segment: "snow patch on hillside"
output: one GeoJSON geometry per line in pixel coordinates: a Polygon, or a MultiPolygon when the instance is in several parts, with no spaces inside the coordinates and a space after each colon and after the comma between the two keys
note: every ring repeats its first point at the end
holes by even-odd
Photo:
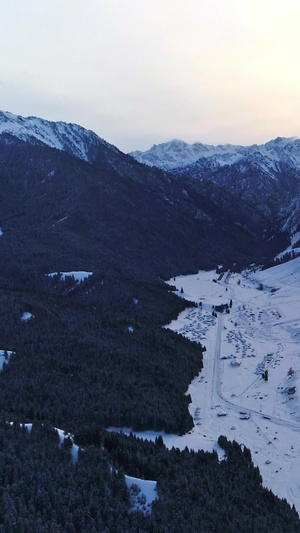
{"type": "Polygon", "coordinates": [[[22,316],[21,315],[21,320],[26,322],[28,321],[32,318],[34,318],[34,315],[32,313],[28,312],[24,312],[22,316]]]}
{"type": "Polygon", "coordinates": [[[74,464],[78,461],[79,446],[74,443],[74,436],[70,433],[66,432],[63,430],[58,428],[53,428],[58,432],[60,444],[61,447],[66,439],[70,439],[71,443],[71,453],[72,461],[74,464]]]}
{"type": "Polygon", "coordinates": [[[11,355],[13,352],[8,350],[0,350],[0,371],[4,370],[3,369],[4,363],[8,365],[11,355]]]}
{"type": "Polygon", "coordinates": [[[136,510],[141,511],[146,515],[151,513],[151,506],[154,500],[158,498],[157,491],[157,482],[150,480],[146,480],[125,475],[125,481],[130,493],[131,503],[132,508],[135,512],[136,510]]]}
{"type": "Polygon", "coordinates": [[[288,253],[291,254],[293,251],[297,256],[300,252],[300,247],[295,246],[296,243],[300,242],[300,232],[296,232],[295,234],[291,236],[291,243],[284,251],[279,253],[276,257],[276,258],[281,259],[284,255],[288,253]]]}

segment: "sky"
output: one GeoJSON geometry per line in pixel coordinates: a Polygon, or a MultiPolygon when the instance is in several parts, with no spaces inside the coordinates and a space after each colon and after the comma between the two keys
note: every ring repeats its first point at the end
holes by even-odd
{"type": "Polygon", "coordinates": [[[145,150],[156,144],[176,138],[188,142],[247,144],[262,143],[278,136],[300,136],[300,31],[300,0],[0,0],[0,109],[24,116],[38,116],[49,120],[74,122],[90,129],[125,152],[137,149],[145,150]]]}

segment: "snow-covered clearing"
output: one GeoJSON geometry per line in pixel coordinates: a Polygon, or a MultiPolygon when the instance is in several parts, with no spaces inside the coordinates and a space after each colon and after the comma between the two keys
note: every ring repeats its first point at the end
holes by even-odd
{"type": "Polygon", "coordinates": [[[108,427],[107,431],[121,432],[127,435],[133,434],[142,439],[154,442],[157,437],[161,436],[165,444],[169,449],[177,448],[183,451],[187,445],[189,448],[196,450],[200,449],[210,453],[216,451],[219,457],[219,460],[223,460],[225,456],[224,450],[219,445],[216,441],[216,439],[212,439],[204,435],[198,434],[193,441],[195,445],[189,447],[189,438],[192,432],[186,435],[182,436],[174,434],[168,434],[162,431],[156,432],[151,430],[138,432],[139,431],[134,431],[130,428],[126,427],[118,428],[120,427],[108,427]]]}
{"type": "Polygon", "coordinates": [[[54,428],[58,433],[60,442],[60,446],[62,446],[64,442],[65,439],[70,439],[71,443],[71,452],[72,462],[75,463],[77,462],[78,458],[79,446],[74,443],[74,438],[72,434],[68,433],[63,430],[58,428],[54,428]]]}
{"type": "Polygon", "coordinates": [[[156,489],[157,483],[156,481],[146,480],[125,475],[125,481],[128,488],[130,492],[131,504],[133,510],[139,510],[148,515],[151,511],[151,506],[154,500],[158,498],[156,489]]]}
{"type": "Polygon", "coordinates": [[[10,351],[0,350],[0,372],[1,370],[2,372],[4,363],[8,364],[12,353],[12,351],[10,351]]]}
{"type": "Polygon", "coordinates": [[[48,273],[47,275],[51,277],[53,277],[59,274],[62,280],[66,280],[64,279],[69,276],[69,277],[74,276],[75,281],[79,282],[82,281],[88,277],[93,275],[93,272],[81,271],[71,271],[67,272],[59,272],[48,273]]]}

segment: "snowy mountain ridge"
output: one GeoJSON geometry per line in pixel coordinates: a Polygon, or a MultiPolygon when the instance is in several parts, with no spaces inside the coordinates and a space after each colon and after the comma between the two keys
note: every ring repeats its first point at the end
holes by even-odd
{"type": "Polygon", "coordinates": [[[182,141],[174,140],[164,144],[156,145],[146,152],[133,152],[129,154],[142,163],[169,171],[178,177],[186,179],[191,179],[195,182],[195,186],[207,183],[213,184],[238,198],[243,198],[271,220],[277,221],[281,230],[289,232],[291,239],[294,234],[300,230],[299,220],[300,210],[300,139],[295,137],[286,138],[282,137],[277,138],[261,145],[254,144],[250,146],[230,145],[230,144],[214,146],[199,143],[189,144],[182,141]]]}
{"type": "MultiPolygon", "coordinates": [[[[275,223],[274,234],[280,228],[288,233],[291,237],[300,230],[299,220],[300,210],[300,139],[279,137],[263,145],[254,145],[247,147],[227,144],[215,146],[198,143],[190,144],[177,140],[154,146],[147,152],[132,152],[128,157],[93,132],[78,125],[61,122],[54,122],[31,116],[27,118],[7,112],[0,112],[0,146],[23,142],[30,145],[47,146],[65,152],[90,163],[102,166],[105,162],[110,170],[120,172],[128,178],[143,182],[145,175],[131,157],[151,167],[158,167],[171,172],[179,178],[187,179],[194,190],[200,187],[200,193],[210,196],[210,185],[216,186],[215,190],[221,204],[224,204],[223,196],[224,191],[248,204],[256,222],[263,219],[267,225],[275,223]]],[[[157,179],[154,168],[148,183],[155,187],[160,184],[161,178],[157,179]]],[[[59,215],[58,219],[65,218],[59,215]]]]}
{"type": "Polygon", "coordinates": [[[118,150],[99,137],[93,132],[82,127],[76,124],[61,122],[54,122],[31,116],[26,118],[9,112],[4,112],[0,111],[0,140],[9,135],[31,144],[44,144],[48,146],[68,153],[88,162],[93,162],[96,155],[97,147],[101,146],[113,148],[117,151],[118,150]]]}
{"type": "Polygon", "coordinates": [[[155,166],[168,171],[186,167],[194,164],[198,161],[204,159],[209,161],[212,165],[217,166],[231,165],[243,160],[264,159],[267,167],[276,170],[277,163],[288,163],[294,166],[300,167],[300,139],[295,137],[288,138],[279,137],[261,145],[254,144],[250,146],[233,145],[229,144],[214,146],[197,142],[192,145],[180,140],[175,140],[157,145],[153,145],[150,149],[144,152],[140,151],[134,151],[129,154],[140,162],[151,166],[155,166]]]}

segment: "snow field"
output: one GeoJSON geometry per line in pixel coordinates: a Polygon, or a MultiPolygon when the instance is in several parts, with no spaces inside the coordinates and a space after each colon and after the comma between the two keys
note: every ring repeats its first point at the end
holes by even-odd
{"type": "Polygon", "coordinates": [[[224,275],[220,281],[214,272],[200,272],[196,275],[177,278],[168,282],[178,288],[178,294],[191,301],[202,302],[202,307],[188,309],[179,315],[178,319],[167,326],[194,341],[203,343],[208,348],[204,355],[204,368],[187,389],[193,399],[189,408],[195,424],[193,431],[182,438],[187,446],[194,449],[202,447],[198,437],[216,441],[220,433],[250,448],[254,463],[259,466],[263,479],[263,484],[300,510],[300,404],[298,394],[300,379],[300,257],[290,262],[261,272],[247,271],[241,274],[224,275]],[[212,317],[212,305],[229,302],[231,298],[234,304],[229,313],[218,313],[218,319],[212,317]],[[262,373],[268,370],[268,382],[262,378],[262,373]],[[240,366],[232,366],[231,362],[237,362],[240,366]]]}
{"type": "MultiPolygon", "coordinates": [[[[177,295],[198,303],[198,307],[186,309],[166,327],[206,346],[206,350],[203,354],[203,369],[190,385],[187,392],[191,397],[190,411],[195,424],[193,430],[184,436],[172,435],[150,431],[133,433],[140,438],[152,440],[161,435],[166,446],[170,448],[217,451],[220,460],[224,459],[224,452],[217,444],[218,436],[225,435],[230,441],[235,440],[251,450],[253,462],[259,467],[263,480],[263,485],[280,497],[284,498],[300,512],[300,405],[298,392],[300,385],[300,257],[289,262],[264,271],[247,270],[241,274],[229,273],[219,277],[215,272],[199,272],[195,275],[180,276],[167,282],[177,287],[177,295]],[[229,303],[231,299],[233,303],[229,313],[217,313],[217,318],[213,316],[214,306],[229,303]],[[267,369],[269,374],[268,382],[261,377],[267,369]],[[234,361],[240,362],[240,366],[231,366],[234,361]]],[[[133,432],[128,428],[108,428],[113,431],[122,431],[126,434],[133,432]]]]}
{"type": "Polygon", "coordinates": [[[125,481],[128,488],[130,492],[130,496],[131,500],[132,510],[139,510],[146,514],[151,514],[151,505],[154,500],[158,498],[156,487],[158,482],[150,480],[145,480],[125,475],[125,481]]]}

